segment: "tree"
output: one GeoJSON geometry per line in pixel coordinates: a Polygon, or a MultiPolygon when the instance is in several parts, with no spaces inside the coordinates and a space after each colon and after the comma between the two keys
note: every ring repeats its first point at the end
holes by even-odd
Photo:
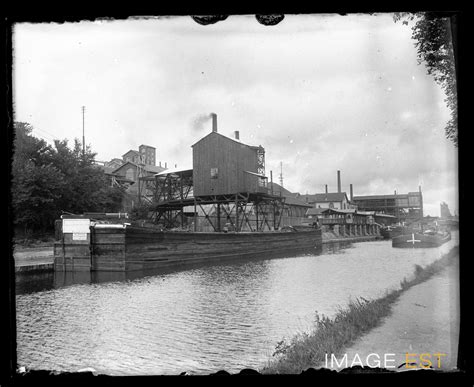
{"type": "Polygon", "coordinates": [[[23,226],[25,235],[31,230],[38,230],[45,231],[59,217],[60,213],[56,205],[56,201],[61,197],[65,182],[62,174],[54,167],[50,165],[35,165],[32,161],[28,161],[20,173],[13,176],[13,188],[12,203],[14,210],[16,224],[23,226]]]}
{"type": "Polygon", "coordinates": [[[56,140],[53,147],[31,135],[32,129],[31,125],[19,122],[14,124],[15,134],[12,168],[12,201],[15,225],[23,227],[26,234],[28,230],[45,230],[53,227],[55,219],[59,217],[63,211],[79,214],[85,212],[114,212],[119,210],[122,202],[123,190],[117,187],[111,186],[103,170],[94,163],[95,155],[88,146],[83,155],[81,143],[76,139],[73,149],[69,148],[67,140],[56,140]]]}
{"type": "Polygon", "coordinates": [[[404,13],[395,13],[394,18],[395,23],[401,20],[403,24],[408,25],[410,21],[414,21],[412,28],[412,38],[415,42],[419,64],[424,63],[427,69],[428,74],[432,75],[434,79],[443,89],[446,95],[445,101],[451,112],[451,117],[445,128],[445,136],[452,141],[458,147],[458,119],[457,96],[457,73],[456,54],[455,49],[457,40],[453,39],[455,30],[449,18],[436,12],[428,12],[414,14],[404,13]]]}

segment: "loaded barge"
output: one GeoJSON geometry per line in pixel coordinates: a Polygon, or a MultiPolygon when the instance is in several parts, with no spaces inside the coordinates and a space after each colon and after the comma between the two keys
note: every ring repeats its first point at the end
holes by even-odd
{"type": "MultiPolygon", "coordinates": [[[[152,269],[174,265],[179,265],[239,258],[257,258],[271,254],[290,252],[314,252],[322,246],[321,229],[312,227],[288,227],[278,231],[258,232],[199,232],[163,231],[152,228],[131,226],[126,224],[97,224],[89,226],[89,233],[68,232],[68,220],[66,219],[65,229],[60,240],[54,244],[55,270],[62,271],[128,271],[152,269]]],[[[86,231],[88,219],[75,219],[75,227],[84,229],[79,231],[86,231]]]]}

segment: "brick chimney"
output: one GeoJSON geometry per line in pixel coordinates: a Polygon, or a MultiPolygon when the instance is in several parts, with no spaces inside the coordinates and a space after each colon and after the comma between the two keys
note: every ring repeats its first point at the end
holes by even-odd
{"type": "Polygon", "coordinates": [[[211,113],[210,115],[212,119],[212,130],[213,132],[217,132],[218,131],[217,128],[217,115],[215,113],[211,113]]]}

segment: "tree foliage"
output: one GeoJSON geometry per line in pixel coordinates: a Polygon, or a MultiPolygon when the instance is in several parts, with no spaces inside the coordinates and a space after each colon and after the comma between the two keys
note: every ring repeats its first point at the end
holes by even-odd
{"type": "Polygon", "coordinates": [[[434,79],[444,90],[446,97],[445,101],[451,113],[451,117],[445,128],[445,134],[457,147],[458,143],[458,117],[457,98],[456,67],[456,58],[454,50],[454,43],[452,31],[452,27],[450,19],[433,12],[412,14],[406,13],[395,13],[394,18],[395,22],[401,21],[407,26],[410,22],[414,22],[412,29],[412,37],[415,41],[415,45],[419,64],[424,63],[427,69],[428,74],[432,75],[434,79]]]}
{"type": "Polygon", "coordinates": [[[111,186],[104,172],[94,164],[95,155],[88,147],[83,154],[80,142],[76,139],[72,150],[68,145],[68,140],[56,140],[53,146],[48,145],[45,141],[32,136],[32,127],[28,123],[16,122],[14,126],[15,133],[14,146],[14,154],[12,162],[12,202],[15,224],[26,230],[43,231],[53,226],[55,220],[64,212],[77,213],[90,212],[114,212],[120,210],[123,192],[120,188],[111,186]]]}

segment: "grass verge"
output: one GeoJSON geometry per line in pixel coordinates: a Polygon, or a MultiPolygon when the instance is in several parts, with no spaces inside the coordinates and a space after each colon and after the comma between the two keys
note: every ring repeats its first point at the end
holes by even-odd
{"type": "Polygon", "coordinates": [[[324,362],[326,354],[340,355],[342,351],[363,335],[379,325],[385,317],[391,313],[392,306],[401,294],[413,286],[425,281],[445,268],[460,253],[457,245],[441,258],[425,267],[415,265],[415,270],[413,278],[403,280],[400,284],[400,288],[390,292],[378,299],[372,300],[367,300],[361,297],[350,302],[347,308],[338,310],[334,317],[330,318],[316,314],[315,328],[312,332],[299,334],[288,343],[284,341],[279,342],[273,355],[276,359],[271,359],[268,363],[260,372],[264,374],[298,374],[311,367],[315,368],[324,362]]]}

